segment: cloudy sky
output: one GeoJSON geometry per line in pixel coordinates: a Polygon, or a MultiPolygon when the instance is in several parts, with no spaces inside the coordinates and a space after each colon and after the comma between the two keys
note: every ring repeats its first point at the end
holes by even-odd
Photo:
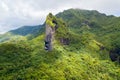
{"type": "Polygon", "coordinates": [[[12,29],[15,29],[22,26],[27,25],[35,25],[42,24],[45,20],[45,16],[50,12],[54,13],[52,14],[57,14],[57,13],[70,8],[76,8],[92,10],[98,10],[100,12],[108,14],[106,15],[111,15],[120,16],[120,0],[0,0],[0,34],[12,29]]]}

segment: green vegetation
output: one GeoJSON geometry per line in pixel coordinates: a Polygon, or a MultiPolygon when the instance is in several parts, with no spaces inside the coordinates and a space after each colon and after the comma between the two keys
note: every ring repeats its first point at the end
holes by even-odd
{"type": "Polygon", "coordinates": [[[56,44],[55,47],[54,51],[50,52],[44,51],[42,42],[44,37],[45,36],[41,35],[29,42],[17,42],[17,44],[13,43],[5,43],[1,44],[0,49],[0,63],[1,61],[0,68],[0,78],[4,80],[15,79],[23,79],[27,80],[34,79],[39,79],[44,80],[42,79],[49,80],[49,79],[56,80],[71,80],[73,79],[78,80],[82,79],[83,80],[87,79],[89,80],[93,79],[96,80],[100,79],[105,80],[119,80],[120,76],[120,70],[119,65],[116,65],[108,59],[101,59],[101,58],[103,54],[99,54],[98,47],[93,41],[94,45],[89,45],[92,46],[93,46],[92,51],[89,49],[83,48],[76,50],[72,46],[63,46],[56,44]]]}
{"type": "Polygon", "coordinates": [[[51,14],[53,13],[49,13],[46,19],[46,24],[49,25],[50,25],[50,27],[54,28],[55,27],[55,23],[54,25],[53,20],[57,19],[51,14]]]}
{"type": "MultiPolygon", "coordinates": [[[[65,11],[56,15],[59,18],[61,18],[67,23],[70,30],[70,31],[79,37],[83,34],[86,33],[89,35],[87,36],[90,37],[89,34],[91,34],[91,35],[94,39],[95,40],[100,43],[105,45],[102,46],[107,50],[107,54],[111,53],[109,52],[115,52],[112,54],[116,54],[120,56],[120,38],[117,36],[120,36],[120,19],[119,17],[109,16],[108,16],[104,14],[102,14],[97,11],[82,10],[76,9],[68,9],[70,10],[65,10],[65,11]],[[118,51],[113,51],[116,50],[118,51]]],[[[118,56],[118,61],[120,61],[120,59],[118,56]]],[[[88,39],[89,42],[89,38],[88,39]]]]}
{"type": "Polygon", "coordinates": [[[58,24],[57,22],[58,29],[56,31],[56,38],[59,38],[57,39],[62,38],[69,38],[70,32],[69,34],[69,30],[66,23],[61,19],[57,19],[58,24]]]}
{"type": "Polygon", "coordinates": [[[44,29],[43,25],[44,26],[44,24],[42,25],[32,26],[24,26],[14,30],[12,30],[4,34],[0,35],[0,42],[3,42],[8,41],[12,39],[20,38],[21,40],[21,37],[27,37],[28,39],[32,39],[37,36],[43,33],[44,29]]]}
{"type": "Polygon", "coordinates": [[[57,23],[58,28],[56,32],[56,37],[54,46],[54,50],[49,52],[44,50],[44,39],[45,35],[43,34],[44,30],[45,29],[41,29],[41,34],[33,35],[34,37],[28,39],[28,37],[21,37],[19,41],[18,38],[11,39],[11,40],[0,44],[0,80],[119,80],[120,78],[120,69],[119,60],[114,62],[111,61],[109,54],[111,52],[114,54],[118,54],[119,57],[120,41],[120,37],[119,39],[120,34],[119,29],[120,29],[119,22],[120,18],[118,17],[111,16],[107,16],[96,11],[91,11],[75,9],[70,9],[56,15],[59,18],[57,18],[52,15],[57,23]],[[58,40],[60,37],[67,38],[69,38],[71,44],[67,45],[59,44],[58,40]],[[57,19],[60,18],[62,19],[57,19]]]}

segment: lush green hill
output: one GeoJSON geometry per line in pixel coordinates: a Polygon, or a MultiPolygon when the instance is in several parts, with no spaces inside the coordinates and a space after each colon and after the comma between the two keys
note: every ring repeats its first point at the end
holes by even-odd
{"type": "Polygon", "coordinates": [[[18,28],[19,29],[9,31],[9,33],[17,35],[21,35],[24,36],[30,34],[35,34],[39,33],[39,31],[43,26],[44,25],[39,25],[37,26],[25,26],[18,28]]]}
{"type": "MultiPolygon", "coordinates": [[[[105,45],[103,45],[107,50],[109,54],[109,52],[114,55],[115,53],[115,58],[117,54],[118,55],[120,56],[120,36],[119,38],[120,34],[120,17],[110,16],[112,15],[108,16],[104,14],[99,13],[99,12],[94,10],[92,11],[87,10],[73,9],[68,9],[70,10],[65,10],[65,11],[56,15],[59,18],[61,18],[68,24],[70,31],[74,32],[76,34],[80,35],[85,33],[94,35],[94,39],[103,44],[105,45]]],[[[118,60],[120,61],[120,57],[118,60]]]]}
{"type": "Polygon", "coordinates": [[[44,30],[44,23],[43,25],[31,26],[24,26],[14,30],[8,31],[7,33],[0,35],[0,42],[10,41],[9,40],[20,38],[18,39],[20,39],[27,36],[28,39],[31,39],[35,37],[36,36],[40,35],[44,30]]]}
{"type": "MultiPolygon", "coordinates": [[[[42,32],[44,32],[44,28],[43,30],[42,28],[41,34],[37,34],[35,37],[30,39],[30,40],[23,38],[21,38],[21,40],[12,39],[12,40],[5,43],[0,44],[0,79],[3,80],[56,80],[119,80],[120,78],[120,68],[119,61],[113,62],[112,62],[110,58],[109,53],[116,54],[118,58],[119,54],[119,35],[119,18],[117,17],[111,16],[107,16],[96,11],[92,11],[75,9],[70,9],[58,14],[57,13],[57,17],[62,18],[64,22],[67,26],[66,27],[69,33],[69,37],[68,35],[70,41],[69,45],[65,45],[61,44],[60,43],[58,39],[55,40],[54,49],[54,50],[49,52],[44,50],[44,40],[45,36],[42,32]],[[117,48],[117,53],[116,51],[117,48]]],[[[57,32],[63,34],[66,33],[64,30],[62,32],[61,26],[64,25],[59,23],[60,30],[57,32]]],[[[58,37],[58,38],[62,36],[59,34],[55,36],[58,37]]],[[[55,18],[59,20],[58,21],[62,19],[55,18]]]]}

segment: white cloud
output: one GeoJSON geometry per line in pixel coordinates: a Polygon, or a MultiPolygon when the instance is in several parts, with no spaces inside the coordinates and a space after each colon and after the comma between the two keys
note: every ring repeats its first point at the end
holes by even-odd
{"type": "Polygon", "coordinates": [[[62,11],[66,9],[73,8],[77,8],[93,10],[97,10],[103,13],[117,15],[115,16],[120,16],[120,9],[119,4],[120,6],[120,0],[68,0],[70,1],[66,0],[0,0],[0,33],[2,33],[15,28],[26,25],[34,25],[41,24],[45,21],[45,17],[49,12],[53,12],[51,13],[55,14],[62,11]]]}

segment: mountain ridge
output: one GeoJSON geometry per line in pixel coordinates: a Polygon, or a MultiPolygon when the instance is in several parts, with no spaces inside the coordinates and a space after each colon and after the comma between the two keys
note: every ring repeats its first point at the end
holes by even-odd
{"type": "Polygon", "coordinates": [[[24,36],[29,34],[33,34],[43,26],[41,25],[38,25],[34,26],[24,26],[17,29],[8,31],[9,33],[13,34],[20,35],[24,36]],[[23,33],[22,34],[22,32],[23,32],[23,33]]]}

